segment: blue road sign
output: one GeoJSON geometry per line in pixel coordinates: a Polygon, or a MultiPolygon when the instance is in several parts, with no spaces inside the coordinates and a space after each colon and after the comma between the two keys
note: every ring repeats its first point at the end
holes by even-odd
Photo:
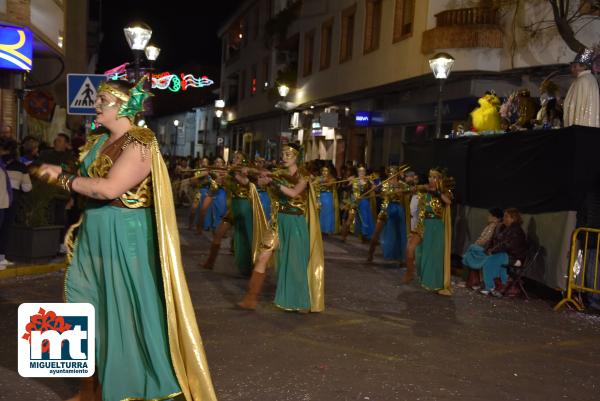
{"type": "Polygon", "coordinates": [[[84,115],[96,115],[94,105],[96,98],[98,85],[103,81],[107,80],[106,75],[96,74],[68,74],[67,79],[67,114],[84,115]]]}

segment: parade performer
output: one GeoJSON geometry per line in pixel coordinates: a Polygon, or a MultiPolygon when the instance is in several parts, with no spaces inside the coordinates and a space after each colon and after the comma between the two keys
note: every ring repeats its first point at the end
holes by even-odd
{"type": "Polygon", "coordinates": [[[215,232],[209,255],[203,267],[207,269],[212,269],[216,260],[220,246],[223,237],[230,227],[234,227],[233,243],[235,264],[241,274],[249,276],[252,270],[253,263],[252,258],[252,206],[248,199],[249,192],[248,163],[246,156],[241,152],[236,152],[234,156],[234,160],[232,164],[233,170],[223,178],[222,186],[227,192],[231,206],[223,220],[215,232]]]}
{"type": "Polygon", "coordinates": [[[213,164],[213,169],[209,169],[209,186],[208,191],[201,208],[199,221],[204,222],[203,225],[198,225],[197,229],[199,233],[203,230],[206,231],[214,231],[218,228],[227,212],[227,194],[225,190],[222,186],[225,173],[223,170],[225,167],[225,163],[222,158],[217,157],[213,164]]]}
{"type": "Polygon", "coordinates": [[[382,231],[381,242],[384,259],[389,260],[396,260],[402,262],[405,260],[405,253],[407,240],[406,221],[406,211],[404,201],[405,195],[409,190],[408,185],[403,182],[400,178],[401,172],[397,166],[390,166],[387,170],[387,180],[381,183],[381,187],[382,203],[381,210],[378,216],[375,230],[370,245],[367,261],[372,261],[379,238],[382,231]]]}
{"type": "MultiPolygon", "coordinates": [[[[208,171],[197,171],[194,175],[194,181],[198,182],[194,185],[198,188],[190,208],[190,211],[188,221],[188,229],[191,229],[199,223],[200,219],[200,213],[203,202],[207,195],[210,184],[210,180],[208,175],[208,171]]],[[[200,163],[199,168],[204,169],[208,168],[209,164],[208,158],[203,158],[200,163]]]]}
{"type": "MultiPolygon", "coordinates": [[[[270,222],[272,213],[271,206],[271,201],[270,196],[268,190],[268,184],[264,181],[258,180],[256,186],[258,193],[264,213],[268,222],[270,222]]],[[[261,176],[268,173],[268,169],[265,168],[265,162],[264,158],[257,157],[255,161],[255,166],[257,173],[261,176]]]]}
{"type": "Polygon", "coordinates": [[[320,220],[321,230],[323,234],[334,234],[339,232],[340,223],[339,222],[339,200],[335,182],[335,178],[331,175],[328,167],[321,167],[321,175],[315,180],[320,210],[320,220]]]}
{"type": "Polygon", "coordinates": [[[369,242],[373,234],[375,226],[374,219],[375,204],[374,193],[371,189],[373,188],[373,184],[367,176],[365,167],[358,167],[358,177],[351,179],[351,206],[342,231],[343,241],[345,241],[351,226],[355,226],[355,232],[359,234],[363,242],[369,242]]]}
{"type": "Polygon", "coordinates": [[[253,251],[255,264],[245,297],[238,305],[243,309],[254,310],[264,281],[267,267],[271,258],[275,252],[275,263],[277,267],[277,286],[274,304],[283,310],[302,312],[320,312],[324,310],[324,256],[316,196],[316,191],[307,172],[297,164],[302,163],[302,148],[295,144],[288,144],[282,150],[285,170],[272,173],[269,178],[273,191],[275,209],[272,223],[268,226],[265,216],[255,212],[263,210],[254,206],[254,220],[255,234],[253,242],[253,251]]]}
{"type": "Polygon", "coordinates": [[[416,264],[422,287],[435,292],[441,295],[451,295],[450,273],[451,239],[451,226],[450,205],[452,201],[453,178],[449,177],[440,169],[432,169],[429,173],[429,184],[418,187],[418,201],[419,215],[416,228],[409,238],[406,258],[407,270],[404,282],[409,283],[414,276],[415,266],[416,264]]]}
{"type": "Polygon", "coordinates": [[[76,241],[72,241],[70,229],[66,241],[70,249],[70,262],[65,279],[65,297],[67,302],[81,302],[94,304],[96,315],[96,370],[101,390],[101,397],[91,381],[87,381],[76,400],[166,400],[181,396],[190,401],[216,400],[183,269],[171,185],[156,137],[152,131],[134,124],[135,115],[142,111],[143,100],[150,95],[143,90],[144,78],[135,86],[121,81],[110,81],[99,86],[96,104],[97,122],[107,129],[105,133],[91,136],[81,153],[79,176],[63,173],[60,166],[42,165],[36,173],[65,189],[87,197],[87,205],[83,214],[76,241]]]}
{"type": "Polygon", "coordinates": [[[571,85],[565,98],[563,108],[564,112],[563,116],[565,128],[572,125],[577,125],[593,127],[600,127],[600,98],[598,82],[591,71],[592,65],[594,58],[594,52],[588,48],[576,55],[576,56],[570,67],[571,73],[576,79],[571,85]]]}

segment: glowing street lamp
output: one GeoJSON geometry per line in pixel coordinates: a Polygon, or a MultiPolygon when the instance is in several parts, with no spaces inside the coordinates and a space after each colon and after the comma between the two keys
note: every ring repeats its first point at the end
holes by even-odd
{"type": "Polygon", "coordinates": [[[429,61],[430,67],[435,78],[439,80],[439,88],[437,112],[436,127],[435,131],[437,139],[441,137],[441,130],[443,109],[442,98],[443,85],[445,81],[449,76],[455,60],[450,54],[441,52],[434,55],[429,61]]]}
{"type": "Polygon", "coordinates": [[[148,45],[144,50],[146,57],[146,58],[150,61],[151,67],[158,57],[160,53],[161,49],[154,45],[148,45]]]}
{"type": "Polygon", "coordinates": [[[290,90],[290,89],[287,85],[283,84],[282,84],[278,86],[278,92],[281,97],[285,97],[289,94],[290,90]]]}
{"type": "Polygon", "coordinates": [[[152,30],[148,25],[142,22],[135,22],[124,28],[124,33],[128,44],[134,54],[134,81],[137,82],[140,77],[140,63],[141,57],[152,35],[152,30]]]}
{"type": "Polygon", "coordinates": [[[146,47],[152,35],[152,31],[150,27],[146,24],[142,22],[135,22],[131,24],[124,28],[124,33],[129,46],[132,50],[136,50],[143,51],[146,47]]]}

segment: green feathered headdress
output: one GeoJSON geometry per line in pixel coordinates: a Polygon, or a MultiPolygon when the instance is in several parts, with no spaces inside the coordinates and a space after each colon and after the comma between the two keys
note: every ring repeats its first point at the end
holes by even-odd
{"type": "Polygon", "coordinates": [[[123,103],[119,109],[117,116],[120,117],[127,117],[133,122],[137,114],[145,111],[143,105],[144,102],[148,97],[153,96],[151,93],[144,90],[144,85],[147,78],[145,76],[140,79],[136,85],[129,90],[129,98],[127,102],[123,103]]]}

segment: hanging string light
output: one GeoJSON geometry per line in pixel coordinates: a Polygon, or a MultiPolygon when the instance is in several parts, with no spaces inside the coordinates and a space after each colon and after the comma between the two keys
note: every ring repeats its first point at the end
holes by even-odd
{"type": "MultiPolygon", "coordinates": [[[[192,74],[188,74],[182,73],[178,75],[167,72],[156,74],[151,74],[151,85],[153,89],[165,90],[169,90],[172,92],[177,92],[188,89],[188,87],[195,88],[201,88],[213,85],[215,82],[206,76],[196,77],[192,74]]],[[[109,80],[128,80],[127,67],[129,63],[125,63],[121,65],[105,72],[109,80]]]]}

